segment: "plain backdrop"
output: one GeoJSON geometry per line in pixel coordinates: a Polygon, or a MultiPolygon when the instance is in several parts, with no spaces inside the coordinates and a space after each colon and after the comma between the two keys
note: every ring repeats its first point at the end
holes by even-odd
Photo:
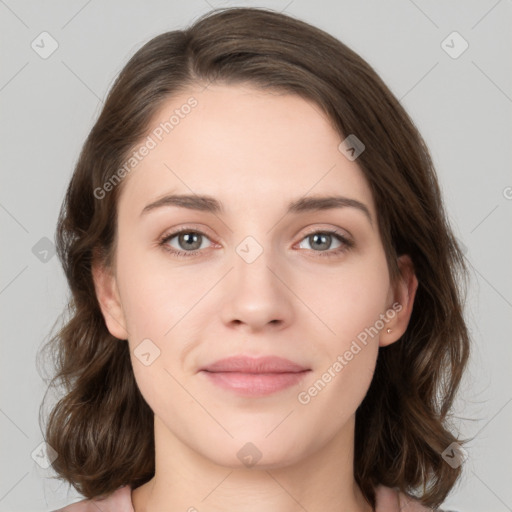
{"type": "Polygon", "coordinates": [[[52,250],[58,211],[80,149],[101,108],[104,97],[118,72],[137,49],[159,33],[184,27],[212,8],[238,5],[268,7],[296,16],[329,32],[356,51],[373,66],[408,111],[428,144],[437,170],[452,227],[465,248],[472,279],[465,312],[474,341],[472,360],[457,403],[457,428],[461,435],[476,438],[469,446],[462,480],[444,504],[444,508],[467,512],[512,510],[512,487],[510,483],[512,398],[511,373],[512,251],[511,230],[512,208],[511,142],[512,80],[511,65],[512,7],[510,0],[452,1],[397,0],[381,1],[326,1],[284,0],[257,2],[151,0],[147,1],[54,0],[49,1],[0,0],[0,33],[1,41],[0,96],[1,185],[0,194],[1,251],[0,280],[1,332],[0,461],[0,512],[51,511],[83,498],[66,483],[48,478],[55,474],[37,463],[42,437],[37,414],[46,387],[36,368],[36,354],[68,300],[68,292],[60,264],[52,250]]]}

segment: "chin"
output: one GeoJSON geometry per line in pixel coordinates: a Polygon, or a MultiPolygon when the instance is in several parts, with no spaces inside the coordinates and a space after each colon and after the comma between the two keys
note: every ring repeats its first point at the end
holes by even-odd
{"type": "Polygon", "coordinates": [[[265,439],[265,434],[256,436],[244,435],[241,441],[239,436],[223,446],[221,452],[207,453],[203,452],[203,456],[209,459],[216,464],[233,469],[250,469],[267,470],[286,467],[291,465],[297,462],[306,455],[303,450],[297,450],[296,446],[306,446],[306,440],[291,441],[289,436],[283,435],[281,436],[277,435],[273,440],[265,439]],[[290,445],[285,445],[287,440],[290,445]]]}

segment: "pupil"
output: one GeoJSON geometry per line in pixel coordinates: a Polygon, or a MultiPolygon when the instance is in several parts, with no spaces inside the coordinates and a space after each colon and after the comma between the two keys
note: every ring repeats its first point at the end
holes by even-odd
{"type": "Polygon", "coordinates": [[[315,246],[316,242],[320,241],[320,246],[324,246],[320,248],[328,248],[328,247],[330,244],[324,240],[328,240],[328,239],[330,235],[322,234],[314,234],[313,237],[315,241],[315,245],[314,243],[315,246]],[[323,239],[323,243],[322,241],[323,239]]]}
{"type": "Polygon", "coordinates": [[[191,248],[197,248],[195,247],[191,247],[195,244],[197,244],[198,236],[199,235],[191,233],[187,233],[182,235],[182,239],[186,240],[185,241],[185,245],[188,245],[190,249],[191,248]]]}

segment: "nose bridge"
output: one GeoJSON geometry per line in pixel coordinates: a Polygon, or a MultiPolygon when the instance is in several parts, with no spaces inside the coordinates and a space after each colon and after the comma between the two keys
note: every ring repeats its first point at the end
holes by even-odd
{"type": "Polygon", "coordinates": [[[234,259],[237,273],[248,274],[254,274],[254,270],[257,269],[257,275],[269,271],[266,265],[271,267],[276,263],[272,261],[275,255],[272,249],[273,244],[272,239],[275,230],[269,228],[265,213],[262,215],[262,205],[257,206],[249,200],[239,212],[238,219],[233,223],[232,227],[235,243],[234,248],[237,258],[234,259]]]}
{"type": "Polygon", "coordinates": [[[255,235],[247,235],[234,247],[233,269],[228,280],[229,293],[227,294],[228,300],[222,304],[222,315],[226,323],[234,322],[247,324],[254,328],[262,328],[268,323],[289,323],[291,315],[292,307],[286,288],[275,275],[279,273],[277,255],[272,251],[271,236],[261,230],[255,235]]]}
{"type": "Polygon", "coordinates": [[[270,241],[271,237],[262,232],[256,235],[246,235],[235,247],[236,256],[234,259],[234,277],[238,286],[248,285],[254,293],[266,291],[268,293],[267,287],[275,289],[275,277],[271,270],[277,263],[275,260],[270,241]]]}

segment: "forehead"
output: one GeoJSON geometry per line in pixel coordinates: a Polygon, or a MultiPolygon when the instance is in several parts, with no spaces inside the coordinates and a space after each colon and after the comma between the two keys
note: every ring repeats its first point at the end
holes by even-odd
{"type": "Polygon", "coordinates": [[[135,150],[143,145],[151,147],[124,179],[119,209],[140,210],[150,201],[166,193],[207,194],[218,198],[228,208],[273,208],[305,195],[339,194],[364,202],[374,217],[375,213],[370,190],[361,170],[355,161],[350,161],[337,149],[343,138],[334,128],[328,118],[315,103],[293,94],[263,91],[250,86],[216,85],[192,88],[167,100],[151,121],[147,136],[135,150]]]}

